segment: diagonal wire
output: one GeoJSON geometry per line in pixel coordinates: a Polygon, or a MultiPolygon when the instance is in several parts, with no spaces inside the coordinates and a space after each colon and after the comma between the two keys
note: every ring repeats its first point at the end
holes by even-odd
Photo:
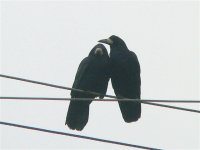
{"type": "Polygon", "coordinates": [[[31,80],[17,77],[11,76],[0,74],[0,77],[11,79],[22,81],[36,84],[43,85],[45,86],[52,87],[60,89],[71,90],[83,93],[91,94],[99,96],[103,96],[111,98],[117,98],[114,96],[110,95],[106,95],[95,92],[87,91],[79,89],[71,88],[63,86],[61,86],[53,84],[42,82],[31,80]]]}
{"type": "Polygon", "coordinates": [[[200,103],[200,101],[198,100],[155,100],[151,99],[153,100],[147,99],[129,99],[125,98],[121,99],[101,99],[85,98],[63,98],[47,97],[13,97],[7,96],[4,96],[0,97],[0,99],[5,100],[44,100],[61,101],[69,101],[74,100],[83,101],[87,100],[108,102],[124,101],[128,101],[143,102],[150,102],[167,103],[200,103]]]}
{"type": "MultiPolygon", "coordinates": [[[[87,91],[73,88],[66,87],[53,84],[46,83],[32,80],[22,78],[11,76],[0,74],[0,77],[4,77],[5,78],[17,80],[31,83],[38,84],[51,87],[62,89],[69,90],[71,90],[84,93],[91,94],[99,96],[102,96],[112,98],[117,98],[116,96],[108,95],[101,94],[96,92],[87,91]]],[[[149,102],[145,102],[141,101],[141,103],[155,106],[170,108],[180,110],[193,112],[200,113],[200,111],[198,110],[194,110],[186,108],[184,108],[173,106],[161,104],[153,103],[149,102]]]]}
{"type": "Polygon", "coordinates": [[[73,134],[57,131],[50,130],[41,128],[39,128],[28,126],[17,124],[11,123],[0,121],[0,122],[1,125],[5,125],[15,127],[27,129],[43,132],[55,134],[60,135],[69,136],[79,138],[90,140],[101,142],[113,144],[124,146],[132,147],[133,148],[137,148],[149,150],[159,150],[161,149],[149,147],[137,145],[131,144],[115,141],[108,140],[97,138],[86,136],[79,135],[73,134]]]}

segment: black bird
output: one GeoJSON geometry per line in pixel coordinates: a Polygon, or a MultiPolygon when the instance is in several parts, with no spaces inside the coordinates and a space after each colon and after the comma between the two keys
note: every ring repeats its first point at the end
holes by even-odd
{"type": "MultiPolygon", "coordinates": [[[[78,68],[73,85],[73,88],[89,91],[98,92],[96,93],[106,94],[108,83],[110,76],[109,71],[109,58],[107,50],[103,44],[97,44],[90,52],[88,57],[84,58],[81,62],[78,68]]],[[[89,107],[92,101],[90,100],[83,101],[79,100],[71,100],[69,106],[65,124],[67,124],[70,129],[77,130],[81,131],[84,128],[88,121],[89,115],[89,107]]],[[[103,96],[84,93],[71,90],[71,98],[93,98],[98,97],[103,98],[103,96]]]]}
{"type": "MultiPolygon", "coordinates": [[[[140,87],[141,89],[140,68],[140,67],[138,59],[135,53],[129,50],[126,45],[124,41],[120,38],[114,35],[113,34],[110,38],[101,40],[98,42],[105,43],[109,45],[110,45],[110,54],[111,74],[111,80],[113,88],[115,93],[118,98],[123,98],[140,99],[141,92],[140,87]]],[[[125,122],[131,122],[136,121],[140,118],[141,114],[141,103],[137,102],[126,102],[118,101],[119,105],[123,118],[125,122]]]]}

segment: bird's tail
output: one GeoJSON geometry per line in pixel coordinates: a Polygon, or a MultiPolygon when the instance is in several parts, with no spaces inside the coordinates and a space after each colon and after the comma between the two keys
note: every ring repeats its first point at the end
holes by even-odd
{"type": "Polygon", "coordinates": [[[88,101],[71,101],[69,105],[68,111],[65,124],[67,124],[70,129],[75,130],[81,131],[84,128],[88,121],[89,115],[89,108],[90,102],[88,101]]]}
{"type": "Polygon", "coordinates": [[[131,122],[137,121],[140,118],[141,114],[141,103],[139,102],[126,102],[118,101],[119,105],[124,121],[128,123],[131,122]]]}

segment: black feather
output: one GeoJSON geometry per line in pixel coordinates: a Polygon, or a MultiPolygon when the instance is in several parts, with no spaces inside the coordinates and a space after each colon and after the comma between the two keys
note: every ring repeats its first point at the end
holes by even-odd
{"type": "MultiPolygon", "coordinates": [[[[136,54],[128,49],[124,41],[120,38],[116,36],[112,36],[108,39],[112,40],[112,44],[110,46],[111,50],[110,53],[111,73],[111,80],[114,91],[117,97],[122,98],[122,97],[127,98],[136,99],[140,99],[141,92],[140,90],[141,86],[140,71],[140,65],[137,57],[136,54]]],[[[118,101],[119,105],[123,118],[125,122],[131,122],[136,121],[140,118],[141,114],[141,103],[137,102],[126,102],[118,101]]]]}
{"type": "MultiPolygon", "coordinates": [[[[73,88],[81,89],[84,90],[91,91],[103,94],[106,94],[108,83],[110,77],[109,68],[110,68],[109,63],[109,57],[106,48],[102,44],[98,44],[90,51],[89,56],[83,59],[80,64],[73,84],[73,88]],[[103,52],[103,55],[95,54],[95,50],[98,48],[101,48],[103,52]]],[[[91,100],[85,101],[75,101],[75,100],[70,102],[66,119],[66,123],[69,127],[70,129],[81,130],[84,128],[88,121],[89,115],[89,107],[92,101],[91,100]]],[[[71,91],[71,97],[74,98],[92,98],[99,97],[94,95],[90,94],[83,93],[75,91],[71,91]]]]}

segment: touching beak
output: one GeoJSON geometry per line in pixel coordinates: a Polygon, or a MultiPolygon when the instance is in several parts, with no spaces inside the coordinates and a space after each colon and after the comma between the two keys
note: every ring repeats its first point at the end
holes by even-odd
{"type": "Polygon", "coordinates": [[[107,39],[103,39],[98,41],[98,42],[108,44],[109,45],[113,44],[113,41],[109,38],[107,39]]]}

